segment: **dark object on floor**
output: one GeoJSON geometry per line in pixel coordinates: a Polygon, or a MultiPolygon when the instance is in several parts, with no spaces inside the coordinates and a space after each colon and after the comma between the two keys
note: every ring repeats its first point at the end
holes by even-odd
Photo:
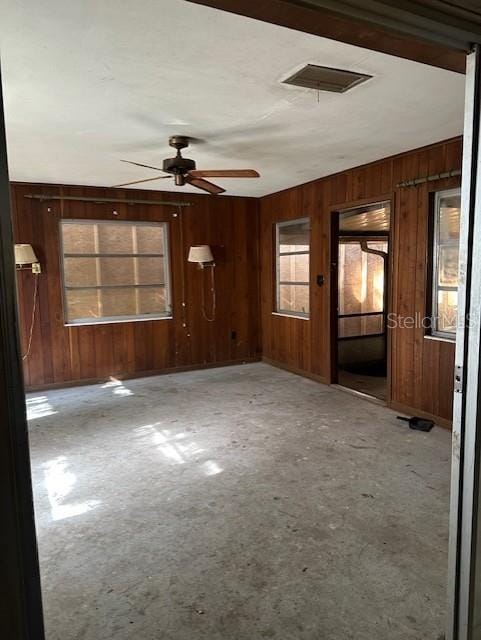
{"type": "Polygon", "coordinates": [[[434,426],[434,422],[428,419],[415,416],[410,418],[403,417],[401,416],[397,416],[397,419],[408,422],[411,429],[425,432],[429,432],[434,426]]]}

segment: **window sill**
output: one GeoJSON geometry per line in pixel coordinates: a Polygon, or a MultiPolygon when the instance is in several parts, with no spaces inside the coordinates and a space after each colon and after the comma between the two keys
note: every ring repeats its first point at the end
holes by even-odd
{"type": "Polygon", "coordinates": [[[149,322],[167,320],[172,320],[174,316],[170,315],[168,316],[159,316],[150,318],[146,317],[138,318],[130,318],[111,320],[108,319],[95,321],[88,321],[64,323],[64,327],[78,327],[89,326],[117,324],[125,324],[135,322],[149,322]]]}
{"type": "Polygon", "coordinates": [[[425,334],[424,339],[430,341],[434,341],[447,343],[455,345],[456,341],[455,337],[451,338],[443,337],[444,336],[430,335],[426,335],[425,334]]]}
{"type": "Polygon", "coordinates": [[[310,320],[309,316],[297,315],[299,314],[291,313],[293,314],[288,313],[276,312],[272,312],[271,316],[272,314],[273,316],[291,318],[307,321],[310,320]]]}

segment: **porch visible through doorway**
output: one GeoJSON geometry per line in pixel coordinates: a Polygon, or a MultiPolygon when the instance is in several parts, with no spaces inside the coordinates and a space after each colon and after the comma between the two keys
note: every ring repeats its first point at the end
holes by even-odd
{"type": "Polygon", "coordinates": [[[337,381],[340,385],[382,400],[388,400],[387,379],[388,344],[387,335],[390,211],[390,202],[383,202],[339,213],[339,230],[337,244],[338,261],[337,266],[338,291],[337,302],[337,381]]]}

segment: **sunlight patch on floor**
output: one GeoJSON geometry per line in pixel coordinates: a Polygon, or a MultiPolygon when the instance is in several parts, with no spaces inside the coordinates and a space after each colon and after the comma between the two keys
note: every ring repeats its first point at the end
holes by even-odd
{"type": "Polygon", "coordinates": [[[68,469],[69,465],[66,456],[60,456],[51,460],[43,465],[44,475],[44,482],[50,503],[52,520],[56,521],[81,515],[96,508],[100,504],[100,500],[89,500],[79,503],[65,503],[66,498],[72,491],[76,483],[77,478],[75,474],[68,469]]]}

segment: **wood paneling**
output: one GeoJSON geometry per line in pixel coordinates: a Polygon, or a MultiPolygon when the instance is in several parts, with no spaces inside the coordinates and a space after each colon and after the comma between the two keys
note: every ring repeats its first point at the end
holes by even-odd
{"type": "MultiPolygon", "coordinates": [[[[39,278],[39,296],[31,353],[24,363],[25,382],[30,387],[102,379],[112,376],[125,376],[207,365],[257,359],[260,355],[258,309],[258,203],[257,199],[139,191],[129,192],[137,199],[191,202],[192,206],[182,208],[182,214],[176,206],[112,204],[75,201],[36,201],[23,197],[32,193],[119,198],[127,196],[128,191],[85,187],[12,184],[12,199],[15,242],[32,243],[44,269],[39,278]],[[60,218],[75,218],[166,221],[169,226],[171,252],[173,319],[64,327],[59,256],[59,222],[60,218]],[[197,265],[185,261],[190,245],[206,243],[212,246],[216,264],[217,314],[214,322],[205,321],[201,309],[201,289],[203,281],[208,295],[208,285],[197,265]],[[182,275],[184,271],[186,308],[182,308],[182,275]],[[181,234],[181,215],[184,220],[181,234]]],[[[26,350],[34,293],[34,277],[27,270],[18,273],[21,343],[26,350]]]]}
{"type": "MultiPolygon", "coordinates": [[[[431,191],[459,186],[459,178],[432,182],[413,188],[395,188],[399,181],[461,168],[461,139],[456,139],[404,154],[302,185],[261,199],[260,232],[261,264],[261,307],[264,357],[295,370],[327,381],[331,381],[330,342],[330,241],[332,212],[360,204],[390,199],[393,206],[391,312],[404,317],[422,318],[426,314],[428,250],[429,195],[431,191]],[[273,248],[273,225],[279,221],[308,216],[311,220],[311,314],[309,320],[274,315],[273,248]],[[325,275],[325,284],[319,288],[315,282],[317,273],[325,275]]],[[[454,344],[426,338],[422,326],[408,328],[396,328],[391,331],[391,399],[393,403],[449,420],[452,412],[454,344]]]]}
{"type": "MultiPolygon", "coordinates": [[[[238,0],[189,0],[189,1],[274,24],[338,41],[373,50],[462,73],[465,73],[467,51],[453,48],[411,36],[401,30],[385,28],[370,21],[352,18],[335,11],[330,11],[322,7],[308,6],[308,3],[296,2],[288,0],[258,0],[254,1],[238,0]]],[[[445,13],[444,19],[450,19],[445,13]]],[[[479,40],[473,37],[473,41],[479,40]]]]}

